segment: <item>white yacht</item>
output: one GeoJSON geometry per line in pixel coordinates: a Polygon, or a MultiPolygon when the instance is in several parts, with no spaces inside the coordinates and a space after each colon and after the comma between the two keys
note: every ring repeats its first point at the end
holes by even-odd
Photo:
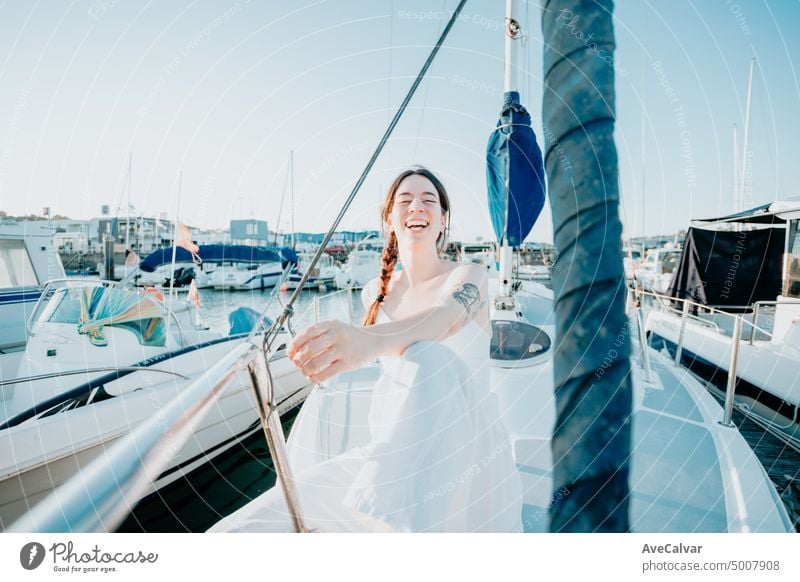
{"type": "Polygon", "coordinates": [[[350,253],[347,260],[335,277],[335,286],[339,289],[360,289],[368,282],[380,274],[382,266],[382,252],[373,248],[366,248],[366,244],[363,240],[350,253]]]}
{"type": "MultiPolygon", "coordinates": [[[[252,252],[241,252],[237,246],[218,244],[200,245],[196,258],[183,247],[175,247],[173,266],[173,247],[161,248],[152,252],[139,263],[137,272],[132,278],[132,282],[138,286],[168,287],[172,278],[176,287],[190,279],[194,280],[198,289],[213,287],[213,274],[223,264],[231,265],[240,255],[250,260],[253,256],[252,252]]],[[[256,247],[243,247],[248,250],[256,247]]]]}
{"type": "MultiPolygon", "coordinates": [[[[82,279],[50,282],[35,312],[26,351],[17,354],[14,374],[3,372],[0,389],[0,531],[97,457],[111,444],[154,415],[245,336],[241,333],[228,336],[195,327],[192,302],[161,297],[160,293],[119,287],[115,283],[82,279]]],[[[195,436],[181,449],[147,492],[155,491],[199,467],[258,429],[258,417],[247,375],[241,371],[197,429],[195,436]]],[[[273,356],[278,406],[284,413],[304,399],[307,382],[279,348],[273,356]]],[[[5,361],[4,369],[13,367],[5,361]]]]}
{"type": "Polygon", "coordinates": [[[652,346],[668,350],[674,357],[679,348],[681,362],[705,380],[718,395],[724,396],[734,349],[736,369],[735,399],[740,409],[777,434],[800,447],[800,232],[800,201],[783,201],[766,205],[727,217],[695,222],[688,234],[684,252],[671,286],[665,295],[649,302],[646,326],[652,346]],[[737,319],[741,329],[735,331],[737,319]]]}
{"type": "Polygon", "coordinates": [[[672,280],[673,274],[679,262],[682,252],[671,245],[665,247],[652,249],[648,250],[644,260],[639,263],[636,272],[636,279],[643,289],[663,293],[667,290],[672,280]]]}
{"type": "MultiPolygon", "coordinates": [[[[633,532],[792,532],[792,524],[777,493],[755,455],[735,427],[721,426],[722,410],[716,401],[688,371],[674,366],[669,359],[648,347],[649,367],[637,342],[632,362],[634,393],[632,456],[630,477],[630,523],[633,532]]],[[[556,418],[552,358],[555,342],[551,291],[538,284],[526,281],[515,295],[518,311],[493,312],[490,368],[491,390],[498,397],[501,417],[511,437],[513,456],[524,487],[522,523],[525,532],[547,532],[549,506],[563,494],[553,489],[552,436],[556,418]]],[[[382,371],[377,365],[341,375],[335,384],[315,394],[313,422],[296,422],[289,438],[288,456],[295,471],[336,457],[367,443],[371,392],[382,371]]],[[[318,499],[303,496],[300,489],[299,508],[307,526],[322,531],[386,531],[385,524],[364,519],[359,522],[341,508],[320,506],[318,499]]],[[[257,523],[236,523],[236,514],[224,522],[223,529],[255,527],[259,531],[291,531],[284,508],[276,507],[275,512],[259,510],[257,523]]],[[[497,289],[497,279],[491,279],[490,290],[497,289]]]]}
{"type": "Polygon", "coordinates": [[[0,353],[20,349],[25,346],[27,322],[46,282],[51,279],[64,277],[64,270],[59,255],[52,245],[52,237],[54,230],[46,223],[30,223],[0,222],[0,353]]]}
{"type": "MultiPolygon", "coordinates": [[[[606,489],[604,496],[628,511],[623,524],[636,532],[793,532],[789,515],[760,463],[735,426],[720,424],[723,412],[718,403],[687,370],[674,366],[668,358],[634,339],[630,369],[617,352],[606,356],[624,383],[618,388],[597,364],[600,350],[615,344],[603,336],[592,354],[588,337],[613,335],[606,325],[577,312],[587,300],[589,313],[609,316],[599,294],[591,297],[579,285],[590,286],[594,273],[583,272],[568,281],[559,299],[562,318],[568,305],[576,317],[555,327],[553,294],[525,281],[520,285],[512,279],[512,247],[520,245],[532,228],[544,201],[543,159],[530,126],[530,118],[511,82],[513,44],[527,37],[520,29],[519,3],[508,2],[506,17],[506,73],[503,109],[487,148],[487,178],[490,208],[497,241],[501,241],[499,275],[491,285],[491,341],[485,364],[476,358],[464,366],[489,367],[489,391],[499,400],[499,415],[510,437],[508,442],[523,489],[522,526],[525,532],[548,532],[552,505],[571,505],[572,485],[598,478],[587,474],[597,457],[581,457],[588,443],[576,442],[573,464],[565,448],[599,426],[604,429],[602,447],[620,448],[620,459],[609,449],[603,480],[619,480],[623,495],[606,489]],[[630,446],[612,444],[625,425],[632,427],[630,446]],[[633,403],[626,401],[628,381],[632,387],[633,403]],[[592,404],[582,411],[578,408],[584,396],[592,404]],[[618,410],[603,410],[613,399],[618,410]],[[556,372],[562,385],[557,395],[556,372]],[[559,463],[552,451],[560,449],[559,463]],[[555,485],[566,477],[574,481],[555,485]]],[[[224,520],[215,531],[289,531],[293,528],[323,531],[387,531],[388,524],[357,513],[351,500],[325,505],[326,488],[343,487],[350,492],[364,483],[347,481],[346,461],[364,458],[358,447],[373,443],[370,430],[371,410],[372,391],[382,373],[381,364],[340,375],[329,388],[312,394],[293,427],[288,443],[288,457],[294,464],[297,487],[276,488],[224,520]],[[320,495],[304,495],[317,485],[320,495]]],[[[584,104],[599,86],[583,67],[578,71],[548,73],[544,106],[564,114],[549,141],[556,142],[587,115],[608,115],[604,108],[565,106],[555,77],[570,86],[570,98],[584,104]],[[589,90],[579,93],[577,80],[586,81],[589,90]]],[[[440,483],[453,508],[471,495],[470,484],[482,467],[471,467],[453,479],[446,462],[428,461],[425,470],[419,470],[421,483],[440,483]]],[[[378,506],[377,516],[419,511],[427,499],[417,498],[412,485],[403,485],[392,499],[375,499],[377,486],[367,491],[365,507],[378,506]]],[[[547,175],[563,189],[551,194],[553,201],[576,191],[598,195],[597,205],[605,199],[588,177],[582,185],[559,174],[560,169],[547,175]]],[[[548,47],[544,59],[567,59],[561,45],[549,45],[556,16],[544,10],[542,30],[548,47]]],[[[569,224],[560,235],[573,245],[580,208],[565,204],[569,211],[553,218],[569,224]]],[[[644,335],[638,317],[626,325],[620,346],[626,346],[633,329],[644,335]]],[[[587,176],[599,181],[606,166],[587,164],[587,176]]],[[[357,477],[368,483],[375,478],[377,460],[357,477]]],[[[591,499],[571,513],[592,515],[591,499]]],[[[603,488],[608,482],[586,485],[586,494],[603,488]]],[[[603,76],[613,74],[601,63],[593,63],[603,76]]],[[[582,232],[590,240],[603,240],[596,232],[582,232]]],[[[577,140],[565,146],[576,149],[587,144],[577,140]]],[[[616,151],[613,156],[607,167],[616,172],[616,151]]],[[[613,275],[600,280],[607,285],[614,284],[613,275]]],[[[462,2],[445,30],[456,21],[462,2]]],[[[470,448],[486,433],[463,445],[470,448]]],[[[601,135],[611,135],[609,123],[601,135]]],[[[575,259],[583,261],[587,248],[575,259]]]]}
{"type": "MultiPolygon", "coordinates": [[[[334,265],[332,257],[328,253],[323,253],[309,277],[306,283],[305,289],[319,289],[323,291],[326,289],[334,286],[336,278],[339,272],[339,268],[334,265]]],[[[303,275],[307,270],[315,253],[307,252],[300,252],[298,255],[299,262],[298,267],[298,272],[290,274],[287,280],[287,289],[293,289],[297,287],[303,275]]]]}
{"type": "Polygon", "coordinates": [[[487,243],[480,242],[476,243],[466,243],[461,245],[461,263],[472,263],[477,264],[489,270],[496,269],[496,255],[495,248],[493,243],[487,243]]]}
{"type": "Polygon", "coordinates": [[[210,284],[217,290],[249,290],[273,287],[278,283],[283,272],[284,267],[287,262],[297,263],[297,257],[291,249],[279,249],[241,245],[218,245],[226,247],[223,255],[213,260],[219,264],[210,276],[210,284]]]}

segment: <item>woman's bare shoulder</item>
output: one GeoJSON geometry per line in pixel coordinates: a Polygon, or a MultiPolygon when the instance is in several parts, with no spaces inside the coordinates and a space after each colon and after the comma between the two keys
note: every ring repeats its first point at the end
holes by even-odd
{"type": "Polygon", "coordinates": [[[487,274],[485,269],[478,265],[473,263],[460,263],[450,262],[451,269],[447,277],[447,286],[459,286],[465,283],[472,283],[477,285],[487,280],[487,274]]]}

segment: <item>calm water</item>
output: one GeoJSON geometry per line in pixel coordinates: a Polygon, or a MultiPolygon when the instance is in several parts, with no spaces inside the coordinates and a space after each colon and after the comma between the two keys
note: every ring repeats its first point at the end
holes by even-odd
{"type": "MultiPolygon", "coordinates": [[[[283,310],[279,299],[286,303],[289,299],[292,292],[278,292],[273,295],[273,289],[246,291],[215,291],[211,289],[201,289],[199,293],[202,306],[201,312],[204,322],[212,329],[225,333],[229,331],[228,315],[234,310],[240,307],[248,307],[260,313],[268,306],[268,315],[274,319],[283,310]]],[[[297,331],[314,323],[318,314],[320,319],[339,319],[347,321],[350,313],[348,304],[350,298],[352,301],[352,313],[355,321],[359,322],[364,312],[360,297],[361,290],[350,292],[333,290],[323,293],[315,290],[303,291],[294,306],[293,325],[297,331]]]]}

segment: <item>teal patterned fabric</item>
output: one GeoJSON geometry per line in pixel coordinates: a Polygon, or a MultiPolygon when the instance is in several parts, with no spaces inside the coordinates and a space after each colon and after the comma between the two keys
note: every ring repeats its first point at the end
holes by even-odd
{"type": "Polygon", "coordinates": [[[81,294],[81,322],[78,327],[78,333],[87,335],[92,344],[98,346],[106,346],[108,343],[103,331],[104,326],[114,326],[125,329],[134,334],[141,345],[160,347],[166,345],[166,327],[161,308],[157,303],[133,291],[111,287],[86,287],[81,294]]]}

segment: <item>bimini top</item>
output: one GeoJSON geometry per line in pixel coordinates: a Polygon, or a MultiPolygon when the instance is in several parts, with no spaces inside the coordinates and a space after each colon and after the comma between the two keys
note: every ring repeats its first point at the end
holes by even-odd
{"type": "Polygon", "coordinates": [[[789,219],[800,218],[800,198],[796,198],[777,201],[746,210],[721,217],[695,220],[693,222],[697,227],[701,228],[705,225],[710,225],[716,223],[750,224],[765,225],[784,225],[789,219]]]}
{"type": "MultiPolygon", "coordinates": [[[[200,245],[198,255],[203,262],[218,263],[228,262],[243,263],[256,263],[279,262],[283,265],[290,263],[297,264],[298,260],[296,252],[289,247],[271,247],[240,245],[210,244],[212,245],[200,245]]],[[[139,265],[140,270],[147,272],[152,272],[161,265],[171,263],[172,259],[173,247],[167,247],[155,251],[146,257],[139,265]]],[[[176,247],[175,263],[182,263],[193,262],[191,252],[181,247],[176,247]]]]}

